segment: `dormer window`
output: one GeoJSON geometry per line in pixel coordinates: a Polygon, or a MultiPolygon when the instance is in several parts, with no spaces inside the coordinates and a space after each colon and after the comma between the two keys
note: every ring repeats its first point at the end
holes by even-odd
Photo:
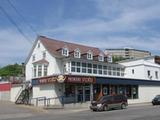
{"type": "Polygon", "coordinates": [[[98,57],[99,62],[100,61],[104,61],[104,55],[100,54],[98,57]]]}
{"type": "Polygon", "coordinates": [[[77,48],[74,52],[74,57],[76,58],[80,58],[81,56],[80,50],[78,49],[77,48]]]}
{"type": "Polygon", "coordinates": [[[64,56],[68,56],[69,55],[69,51],[68,48],[63,48],[62,51],[62,55],[64,56]]]}
{"type": "Polygon", "coordinates": [[[87,59],[92,60],[93,59],[93,55],[92,51],[88,51],[87,55],[87,59]]]}

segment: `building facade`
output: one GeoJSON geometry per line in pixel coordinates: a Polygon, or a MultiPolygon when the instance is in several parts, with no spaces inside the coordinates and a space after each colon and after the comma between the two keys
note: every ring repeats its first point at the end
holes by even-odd
{"type": "Polygon", "coordinates": [[[129,59],[128,58],[130,59],[131,58],[141,58],[151,56],[151,53],[148,51],[134,49],[128,48],[123,48],[125,49],[121,48],[123,49],[107,49],[105,50],[105,54],[109,54],[116,57],[121,57],[129,59]]]}
{"type": "MultiPolygon", "coordinates": [[[[133,76],[127,75],[129,70],[128,66],[124,63],[114,64],[109,61],[109,56],[106,56],[99,48],[82,45],[51,39],[40,35],[37,39],[26,61],[26,80],[32,82],[32,93],[31,97],[33,101],[39,98],[48,102],[43,104],[54,104],[83,103],[89,101],[96,100],[103,95],[119,94],[123,94],[127,96],[130,102],[130,103],[139,102],[148,102],[149,100],[144,101],[141,99],[139,100],[141,93],[138,91],[141,89],[140,85],[144,86],[151,85],[156,86],[157,88],[153,87],[156,92],[160,84],[157,78],[157,81],[153,80],[148,80],[143,77],[141,78],[133,76]]],[[[147,89],[146,87],[143,88],[147,89]]]]}

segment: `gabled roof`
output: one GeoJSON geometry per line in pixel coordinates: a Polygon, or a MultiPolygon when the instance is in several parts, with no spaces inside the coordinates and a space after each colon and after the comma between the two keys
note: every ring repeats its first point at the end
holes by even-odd
{"type": "Polygon", "coordinates": [[[55,55],[61,55],[59,51],[61,48],[66,47],[70,50],[68,51],[71,52],[78,48],[81,52],[81,54],[85,54],[86,53],[90,50],[93,52],[93,56],[100,55],[98,54],[103,53],[99,48],[87,46],[73,43],[66,42],[62,41],[49,38],[42,36],[40,36],[39,39],[41,42],[49,52],[50,54],[55,55]]]}

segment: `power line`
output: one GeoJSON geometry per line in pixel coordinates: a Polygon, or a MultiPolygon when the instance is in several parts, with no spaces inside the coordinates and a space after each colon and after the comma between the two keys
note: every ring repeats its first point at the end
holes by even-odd
{"type": "Polygon", "coordinates": [[[25,38],[26,38],[27,41],[32,44],[32,43],[29,38],[28,38],[17,24],[12,18],[1,5],[0,8],[0,9],[8,19],[17,29],[21,35],[25,38]]]}
{"type": "Polygon", "coordinates": [[[30,25],[19,11],[10,0],[7,0],[10,5],[20,17],[26,24],[27,25],[28,25],[31,30],[37,35],[38,35],[38,34],[34,28],[30,25]]]}

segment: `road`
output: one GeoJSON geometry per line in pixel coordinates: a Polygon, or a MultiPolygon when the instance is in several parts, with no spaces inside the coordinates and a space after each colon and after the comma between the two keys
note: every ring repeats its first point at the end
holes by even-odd
{"type": "Polygon", "coordinates": [[[20,105],[14,105],[13,103],[7,102],[0,102],[0,120],[160,120],[160,106],[153,106],[149,104],[143,105],[130,106],[126,109],[122,110],[114,110],[102,112],[92,112],[89,110],[85,108],[81,109],[60,109],[48,110],[44,110],[37,108],[20,105]]]}

